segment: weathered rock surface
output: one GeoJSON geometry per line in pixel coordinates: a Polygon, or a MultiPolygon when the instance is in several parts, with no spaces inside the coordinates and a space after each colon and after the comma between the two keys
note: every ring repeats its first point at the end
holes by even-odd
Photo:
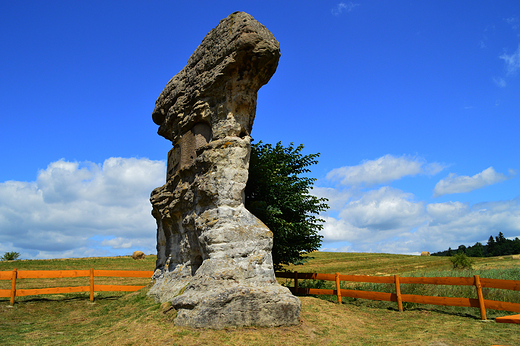
{"type": "Polygon", "coordinates": [[[237,11],[221,21],[218,26],[209,32],[183,69],[170,80],[157,100],[152,116],[159,129],[157,133],[172,141],[173,149],[168,153],[167,180],[165,185],[154,190],[151,195],[152,213],[157,223],[157,263],[154,277],[156,281],[149,293],[161,302],[170,302],[178,312],[174,324],[186,326],[218,328],[255,325],[262,326],[292,325],[299,323],[300,301],[276,282],[271,255],[273,238],[270,230],[244,207],[244,191],[248,176],[250,149],[250,135],[256,110],[256,102],[258,89],[268,82],[276,69],[280,55],[279,44],[272,34],[251,16],[237,11]]]}

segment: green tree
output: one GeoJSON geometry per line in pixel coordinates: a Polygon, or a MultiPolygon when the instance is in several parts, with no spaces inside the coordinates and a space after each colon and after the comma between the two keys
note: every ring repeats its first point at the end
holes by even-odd
{"type": "Polygon", "coordinates": [[[495,255],[496,249],[496,243],[494,238],[492,237],[494,236],[490,236],[487,243],[487,250],[486,257],[490,257],[495,255]]]}
{"type": "Polygon", "coordinates": [[[506,238],[502,232],[499,232],[498,236],[496,237],[495,238],[496,242],[495,249],[495,256],[497,256],[510,255],[514,253],[514,249],[513,247],[514,243],[513,241],[506,238]]]}
{"type": "Polygon", "coordinates": [[[504,236],[502,232],[499,232],[498,236],[495,238],[498,245],[502,245],[502,244],[506,243],[507,239],[504,236]]]}
{"type": "Polygon", "coordinates": [[[473,261],[472,259],[468,257],[465,253],[457,253],[457,254],[451,257],[450,260],[452,263],[454,269],[472,269],[473,261]]]}
{"type": "Polygon", "coordinates": [[[515,254],[520,254],[520,239],[517,237],[515,237],[514,241],[513,239],[512,249],[512,253],[515,254]]]}
{"type": "Polygon", "coordinates": [[[467,250],[466,254],[471,257],[483,257],[483,245],[479,242],[478,242],[472,247],[468,248],[468,250],[471,249],[471,250],[469,253],[467,250]]]}
{"type": "Polygon", "coordinates": [[[14,252],[5,252],[3,256],[1,258],[0,256],[0,260],[4,261],[8,261],[15,260],[19,259],[20,255],[20,253],[16,252],[12,251],[14,252]]]}
{"type": "Polygon", "coordinates": [[[283,264],[301,264],[305,254],[320,249],[322,236],[317,233],[323,228],[323,220],[318,217],[319,212],[325,211],[328,207],[326,198],[319,198],[309,193],[316,179],[304,175],[310,171],[307,167],[317,163],[318,154],[303,155],[301,152],[304,147],[301,145],[294,147],[292,142],[288,147],[284,147],[279,141],[274,147],[270,144],[263,144],[261,141],[252,145],[248,180],[245,190],[245,207],[267,225],[273,233],[273,248],[272,253],[275,270],[280,270],[283,264]]]}

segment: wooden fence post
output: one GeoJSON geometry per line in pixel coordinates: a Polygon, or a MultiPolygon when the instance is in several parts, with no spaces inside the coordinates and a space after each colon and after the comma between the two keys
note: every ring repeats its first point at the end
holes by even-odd
{"type": "Polygon", "coordinates": [[[399,277],[400,276],[396,274],[395,276],[394,274],[395,286],[397,298],[398,308],[401,313],[403,310],[402,300],[400,286],[399,277]]]}
{"type": "Polygon", "coordinates": [[[13,269],[12,278],[12,284],[10,300],[10,305],[13,306],[15,301],[16,291],[16,285],[17,273],[17,269],[15,268],[13,269]]]}
{"type": "Polygon", "coordinates": [[[94,270],[92,267],[90,270],[90,301],[94,301],[94,270]]]}
{"type": "Polygon", "coordinates": [[[486,320],[486,313],[484,300],[482,291],[482,287],[480,282],[479,275],[474,275],[475,280],[475,284],[477,291],[477,293],[479,304],[481,315],[481,320],[486,320]]]}
{"type": "Polygon", "coordinates": [[[294,282],[294,290],[295,290],[294,294],[297,294],[298,292],[298,273],[299,272],[295,271],[294,282]]]}
{"type": "Polygon", "coordinates": [[[336,278],[336,287],[338,303],[340,304],[342,303],[341,296],[341,290],[340,286],[339,273],[336,273],[335,280],[336,278]]]}

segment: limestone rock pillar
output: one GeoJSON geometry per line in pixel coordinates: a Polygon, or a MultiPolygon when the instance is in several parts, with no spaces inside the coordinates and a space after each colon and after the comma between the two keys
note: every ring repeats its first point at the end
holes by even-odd
{"type": "Polygon", "coordinates": [[[272,232],[244,207],[244,190],[247,182],[250,152],[250,135],[256,110],[257,91],[267,83],[276,70],[280,54],[279,44],[270,31],[248,14],[235,11],[209,32],[189,59],[187,65],[169,81],[157,100],[152,116],[159,128],[158,133],[172,142],[173,146],[168,155],[166,184],[154,190],[151,195],[152,213],[157,223],[157,263],[154,277],[155,283],[149,293],[161,302],[169,301],[177,311],[176,325],[216,328],[231,326],[268,326],[291,325],[299,323],[300,301],[286,288],[277,283],[274,273],[271,252],[273,240],[272,232]]]}

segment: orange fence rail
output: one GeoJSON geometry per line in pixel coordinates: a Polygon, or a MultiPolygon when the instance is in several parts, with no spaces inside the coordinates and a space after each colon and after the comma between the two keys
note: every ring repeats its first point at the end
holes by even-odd
{"type": "Polygon", "coordinates": [[[90,292],[90,300],[94,301],[94,291],[115,291],[132,292],[138,290],[146,286],[112,285],[104,285],[94,284],[94,277],[116,277],[151,278],[154,272],[150,271],[105,270],[95,270],[92,268],[89,270],[22,270],[18,272],[16,268],[11,271],[0,271],[0,280],[12,280],[12,285],[11,289],[0,289],[0,297],[10,297],[10,304],[13,305],[15,301],[15,297],[20,296],[67,293],[84,292],[90,292]],[[90,285],[86,286],[65,287],[61,287],[29,289],[16,289],[16,283],[17,279],[32,279],[55,278],[74,278],[77,277],[90,277],[90,285]]]}
{"type": "Polygon", "coordinates": [[[294,280],[294,287],[289,287],[293,293],[316,295],[336,295],[339,303],[341,303],[341,297],[347,297],[397,302],[399,311],[403,311],[403,302],[438,305],[480,308],[481,320],[486,320],[486,309],[520,312],[520,304],[484,299],[482,291],[482,287],[520,291],[520,281],[479,278],[478,274],[473,277],[399,277],[399,275],[380,277],[376,276],[358,275],[320,274],[318,273],[276,272],[277,278],[288,278],[294,280]],[[476,287],[478,299],[469,298],[428,296],[401,294],[401,284],[463,285],[476,287]],[[394,284],[396,293],[340,289],[340,281],[394,284]],[[336,281],[336,289],[324,289],[302,288],[298,286],[300,280],[306,279],[336,281]]]}

